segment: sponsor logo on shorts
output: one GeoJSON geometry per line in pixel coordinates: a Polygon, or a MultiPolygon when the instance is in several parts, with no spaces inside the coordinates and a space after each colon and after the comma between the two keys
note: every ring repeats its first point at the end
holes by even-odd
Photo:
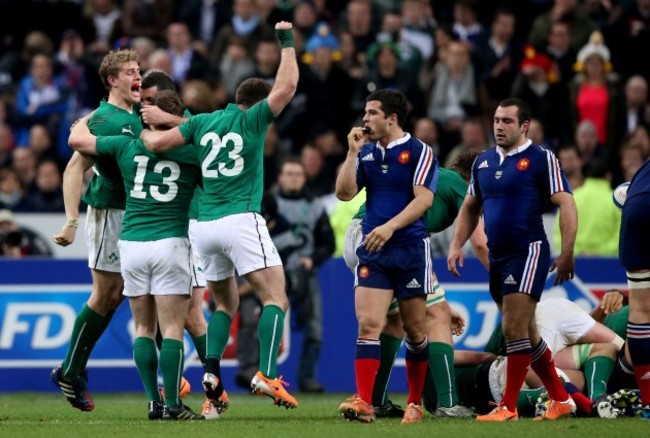
{"type": "Polygon", "coordinates": [[[406,288],[420,288],[421,286],[419,282],[414,278],[412,280],[407,283],[406,288]]]}
{"type": "Polygon", "coordinates": [[[508,275],[504,281],[504,284],[511,285],[516,285],[517,283],[513,277],[512,275],[508,275]]]}
{"type": "Polygon", "coordinates": [[[112,263],[114,263],[118,261],[119,259],[118,255],[114,252],[113,252],[108,256],[108,260],[112,263]]]}

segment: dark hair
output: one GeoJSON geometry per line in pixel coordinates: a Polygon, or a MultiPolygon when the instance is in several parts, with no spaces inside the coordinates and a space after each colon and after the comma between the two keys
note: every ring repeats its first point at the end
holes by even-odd
{"type": "Polygon", "coordinates": [[[143,75],[141,85],[141,89],[146,89],[154,87],[157,87],[157,91],[168,90],[177,91],[176,85],[173,79],[166,73],[160,70],[149,70],[143,75]]]}
{"type": "Polygon", "coordinates": [[[586,167],[585,172],[585,176],[587,177],[603,179],[607,177],[608,173],[610,172],[609,165],[607,160],[599,157],[600,158],[594,158],[586,167]]]}
{"type": "Polygon", "coordinates": [[[558,156],[559,158],[559,153],[566,150],[566,151],[570,150],[575,152],[578,157],[582,159],[582,153],[576,144],[569,144],[569,145],[565,145],[560,147],[558,151],[558,156]]]}
{"type": "Polygon", "coordinates": [[[391,114],[396,114],[399,127],[405,127],[406,119],[408,112],[408,102],[404,94],[397,90],[385,89],[381,89],[371,93],[366,99],[366,102],[373,101],[379,101],[387,119],[391,114]]]}
{"type": "Polygon", "coordinates": [[[152,104],[158,106],[162,110],[168,113],[173,115],[182,116],[184,112],[184,107],[180,97],[175,91],[169,90],[163,90],[157,92],[154,96],[152,100],[152,104]]]}
{"type": "Polygon", "coordinates": [[[259,78],[250,78],[243,81],[236,90],[235,103],[248,108],[252,106],[267,97],[271,90],[271,86],[265,81],[259,78]]]}
{"type": "Polygon", "coordinates": [[[303,172],[305,170],[304,165],[300,159],[301,158],[299,158],[295,156],[288,156],[282,160],[280,165],[279,168],[280,173],[283,171],[285,164],[295,164],[299,165],[303,168],[303,172]]]}
{"type": "Polygon", "coordinates": [[[470,150],[464,150],[459,154],[449,168],[449,169],[454,171],[458,173],[465,181],[469,181],[471,178],[471,174],[472,166],[478,154],[476,151],[470,150]]]}
{"type": "Polygon", "coordinates": [[[520,127],[526,121],[530,122],[531,118],[531,110],[528,104],[522,100],[518,98],[508,98],[501,101],[498,105],[500,107],[504,107],[517,106],[518,110],[517,116],[520,127]]]}

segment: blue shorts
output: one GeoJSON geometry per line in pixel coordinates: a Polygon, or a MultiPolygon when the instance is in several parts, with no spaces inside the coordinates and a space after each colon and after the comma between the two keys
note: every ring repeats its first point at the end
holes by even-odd
{"type": "Polygon", "coordinates": [[[519,292],[531,295],[537,302],[541,298],[550,265],[550,249],[548,241],[537,241],[530,243],[527,249],[502,256],[490,256],[490,269],[489,273],[490,285],[490,293],[495,302],[500,303],[504,295],[519,292]]]}
{"type": "Polygon", "coordinates": [[[650,195],[638,195],[625,203],[622,213],[619,246],[619,259],[622,266],[629,270],[640,269],[650,269],[650,195]]]}
{"type": "Polygon", "coordinates": [[[423,240],[414,244],[391,247],[386,247],[378,252],[368,252],[362,244],[357,248],[356,253],[359,261],[355,273],[355,286],[392,290],[397,299],[406,299],[434,293],[433,270],[429,239],[425,237],[423,240]]]}

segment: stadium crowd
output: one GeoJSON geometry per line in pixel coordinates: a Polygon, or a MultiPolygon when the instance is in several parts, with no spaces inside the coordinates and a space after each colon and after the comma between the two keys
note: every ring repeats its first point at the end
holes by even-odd
{"type": "MultiPolygon", "coordinates": [[[[574,190],[584,184],[594,196],[604,199],[619,182],[628,181],[650,152],[650,107],[647,96],[648,67],[635,59],[650,40],[650,0],[587,1],[583,0],[474,1],[380,0],[327,1],[323,0],[121,0],[70,1],[3,1],[0,22],[0,207],[16,212],[63,211],[61,173],[71,155],[66,139],[73,121],[90,111],[106,95],[96,72],[103,56],[111,49],[133,47],[140,55],[142,73],[155,67],[173,76],[186,106],[193,114],[224,108],[243,79],[255,76],[273,80],[281,55],[272,35],[273,23],[284,18],[295,23],[301,78],[295,99],[277,121],[276,134],[268,137],[265,147],[265,189],[276,185],[281,160],[288,155],[300,156],[308,176],[306,188],[315,198],[325,196],[330,214],[337,214],[333,192],[337,168],[345,156],[345,138],[350,127],[359,123],[367,93],[380,88],[400,89],[409,99],[411,112],[405,128],[435,148],[440,164],[451,163],[456,154],[466,148],[480,151],[494,144],[489,124],[497,102],[507,97],[520,97],[532,106],[534,120],[530,135],[534,143],[546,145],[558,155],[574,190]],[[593,187],[592,178],[610,182],[593,187]],[[30,15],[26,24],[14,18],[30,15]]],[[[582,245],[578,236],[577,254],[614,255],[616,235],[601,246],[582,245]]]]}

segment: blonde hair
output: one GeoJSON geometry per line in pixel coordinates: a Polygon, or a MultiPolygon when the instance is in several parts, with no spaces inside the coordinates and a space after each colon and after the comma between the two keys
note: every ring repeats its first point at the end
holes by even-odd
{"type": "Polygon", "coordinates": [[[121,66],[127,63],[135,61],[139,64],[140,62],[140,58],[137,52],[132,49],[123,49],[116,51],[110,51],[103,59],[99,69],[100,77],[105,88],[110,91],[110,85],[107,79],[111,76],[118,77],[121,66]]]}

